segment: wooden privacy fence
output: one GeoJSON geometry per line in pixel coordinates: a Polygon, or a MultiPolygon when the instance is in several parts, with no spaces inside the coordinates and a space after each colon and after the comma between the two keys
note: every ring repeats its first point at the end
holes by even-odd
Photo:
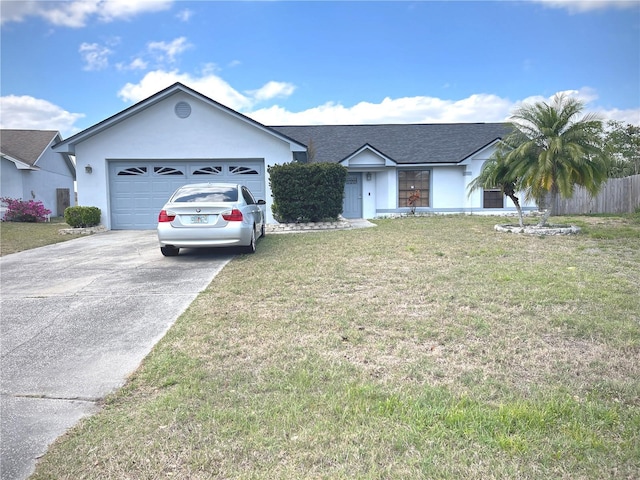
{"type": "Polygon", "coordinates": [[[569,214],[608,213],[633,213],[636,208],[640,208],[640,175],[629,176],[629,177],[609,179],[603,186],[598,195],[591,197],[589,193],[582,187],[576,187],[573,197],[569,199],[564,199],[558,198],[553,210],[556,215],[569,214]]]}

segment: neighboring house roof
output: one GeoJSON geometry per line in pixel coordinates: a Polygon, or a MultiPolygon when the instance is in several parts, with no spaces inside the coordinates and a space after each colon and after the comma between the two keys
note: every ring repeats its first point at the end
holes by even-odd
{"type": "Polygon", "coordinates": [[[2,155],[15,163],[19,162],[18,168],[29,169],[38,169],[28,167],[36,167],[36,163],[40,158],[45,150],[52,142],[54,138],[58,135],[58,131],[44,130],[16,130],[2,129],[0,132],[0,152],[2,155]]]}
{"type": "Polygon", "coordinates": [[[54,150],[60,152],[66,152],[71,154],[75,154],[75,145],[99,133],[149,107],[156,104],[178,92],[183,92],[201,100],[210,105],[223,111],[240,120],[266,132],[291,144],[293,151],[306,151],[305,145],[283,134],[215,101],[208,97],[178,82],[172,85],[120,112],[88,128],[69,138],[54,145],[54,150]]]}
{"type": "Polygon", "coordinates": [[[506,135],[510,131],[507,123],[468,123],[466,124],[394,124],[372,125],[331,125],[309,126],[276,126],[272,128],[308,146],[313,153],[315,162],[339,163],[367,145],[398,164],[430,164],[459,163],[506,135]]]}
{"type": "MultiPolygon", "coordinates": [[[[19,170],[39,170],[37,163],[42,157],[44,153],[56,143],[62,140],[59,132],[52,130],[31,130],[9,129],[2,129],[0,132],[0,155],[5,158],[13,162],[19,170]]],[[[75,166],[70,157],[66,154],[62,154],[63,158],[74,178],[75,178],[75,166]]]]}

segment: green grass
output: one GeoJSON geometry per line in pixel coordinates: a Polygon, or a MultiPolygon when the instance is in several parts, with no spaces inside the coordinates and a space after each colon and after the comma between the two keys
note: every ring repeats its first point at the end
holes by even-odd
{"type": "Polygon", "coordinates": [[[314,478],[561,479],[639,478],[640,469],[640,224],[629,217],[567,217],[562,223],[582,222],[585,233],[569,237],[533,237],[495,233],[492,226],[502,220],[488,217],[436,216],[377,221],[374,229],[268,236],[258,243],[258,254],[237,256],[185,312],[120,391],[106,399],[102,412],[85,420],[53,445],[38,467],[34,478],[242,478],[314,478]]]}
{"type": "Polygon", "coordinates": [[[71,227],[64,222],[63,217],[53,217],[50,222],[31,223],[25,222],[0,222],[0,256],[4,256],[9,254],[57,243],[80,237],[81,235],[59,235],[58,230],[71,227]]]}

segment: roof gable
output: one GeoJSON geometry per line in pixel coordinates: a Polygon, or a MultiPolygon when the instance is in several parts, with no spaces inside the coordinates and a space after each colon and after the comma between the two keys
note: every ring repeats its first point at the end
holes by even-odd
{"type": "Polygon", "coordinates": [[[26,130],[2,129],[0,132],[0,153],[12,161],[17,161],[30,167],[35,167],[38,161],[49,146],[57,139],[61,139],[57,131],[49,130],[26,130]]]}
{"type": "Polygon", "coordinates": [[[339,162],[346,166],[368,166],[375,167],[392,166],[397,163],[383,153],[366,143],[365,145],[339,162]]]}
{"type": "Polygon", "coordinates": [[[240,113],[223,105],[200,93],[178,82],[171,86],[104,120],[84,130],[65,140],[53,146],[55,151],[66,152],[71,154],[75,154],[75,146],[93,136],[98,134],[114,125],[123,121],[179,92],[182,92],[201,100],[210,105],[244,122],[268,133],[286,142],[291,144],[292,151],[305,151],[306,147],[295,140],[240,113]]]}
{"type": "Polygon", "coordinates": [[[399,164],[458,164],[507,134],[510,128],[506,123],[470,123],[468,124],[393,124],[371,125],[330,125],[308,126],[277,126],[272,128],[302,143],[313,145],[314,161],[340,163],[366,145],[379,152],[383,152],[385,157],[399,164]]]}

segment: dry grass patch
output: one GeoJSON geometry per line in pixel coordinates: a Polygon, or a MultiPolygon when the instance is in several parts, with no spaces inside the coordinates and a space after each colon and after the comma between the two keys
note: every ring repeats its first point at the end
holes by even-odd
{"type": "Polygon", "coordinates": [[[35,478],[480,478],[634,478],[640,471],[640,294],[640,225],[632,222],[621,225],[590,225],[585,234],[572,237],[531,237],[494,233],[495,218],[451,216],[380,220],[376,229],[270,236],[259,243],[257,255],[236,257],[198,298],[163,339],[123,390],[109,398],[102,412],[82,424],[54,446],[38,468],[35,478]],[[623,230],[621,235],[599,233],[602,228],[623,230]]]}
{"type": "Polygon", "coordinates": [[[65,241],[80,237],[83,235],[59,235],[58,230],[71,227],[63,221],[65,220],[61,217],[53,217],[50,222],[40,222],[36,223],[22,222],[0,222],[0,256],[40,247],[65,241]]]}

